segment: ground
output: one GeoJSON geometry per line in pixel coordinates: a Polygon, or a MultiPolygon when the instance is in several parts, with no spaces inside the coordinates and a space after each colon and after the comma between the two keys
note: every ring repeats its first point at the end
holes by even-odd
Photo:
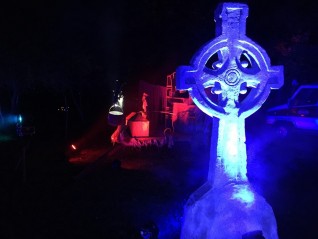
{"type": "MultiPolygon", "coordinates": [[[[176,142],[171,150],[156,147],[138,148],[125,147],[119,144],[113,145],[108,142],[109,137],[74,157],[82,157],[82,161],[69,163],[70,155],[65,156],[64,152],[53,139],[38,139],[36,135],[29,139],[15,141],[1,142],[1,150],[5,157],[1,157],[1,231],[1,238],[11,238],[15,239],[26,238],[126,238],[137,238],[141,227],[152,220],[159,228],[159,238],[168,239],[179,238],[184,204],[191,193],[206,180],[209,155],[207,147],[201,147],[188,140],[176,142]],[[20,162],[23,146],[30,139],[25,156],[25,166],[20,162]],[[90,159],[86,164],[85,157],[90,159]]],[[[317,238],[315,220],[318,210],[316,202],[318,193],[317,186],[317,156],[316,136],[302,134],[281,139],[261,127],[248,132],[247,137],[248,167],[250,180],[258,192],[262,194],[273,208],[277,221],[279,238],[317,238]]]]}

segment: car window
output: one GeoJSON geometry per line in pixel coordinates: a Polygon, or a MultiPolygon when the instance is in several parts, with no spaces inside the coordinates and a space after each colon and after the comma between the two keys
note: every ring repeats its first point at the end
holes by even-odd
{"type": "Polygon", "coordinates": [[[318,88],[303,88],[305,89],[301,89],[296,96],[292,99],[291,104],[293,106],[313,105],[317,104],[318,100],[318,88]]]}

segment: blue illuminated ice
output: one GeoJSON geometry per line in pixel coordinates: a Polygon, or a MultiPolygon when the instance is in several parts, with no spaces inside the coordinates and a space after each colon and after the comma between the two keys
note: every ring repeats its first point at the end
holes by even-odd
{"type": "Polygon", "coordinates": [[[198,51],[193,58],[190,66],[182,66],[177,69],[177,89],[188,90],[195,104],[204,112],[213,118],[213,126],[210,153],[210,161],[208,178],[206,183],[191,195],[185,208],[184,219],[181,235],[181,239],[241,239],[244,234],[254,231],[261,231],[266,239],[278,239],[275,216],[271,207],[262,196],[255,192],[247,177],[247,160],[245,140],[245,119],[259,109],[268,97],[271,89],[279,89],[283,83],[283,66],[270,66],[270,60],[265,51],[245,35],[246,27],[246,19],[248,15],[248,6],[240,3],[221,3],[215,11],[216,31],[216,38],[209,42],[198,51]],[[207,91],[217,96],[217,100],[213,100],[208,96],[207,91]],[[217,56],[217,60],[211,63],[213,56],[217,56]]]}
{"type": "Polygon", "coordinates": [[[244,204],[248,207],[252,206],[254,202],[255,198],[253,191],[248,187],[249,186],[245,184],[243,185],[235,185],[234,188],[235,189],[232,195],[231,199],[237,200],[244,204]]]}
{"type": "Polygon", "coordinates": [[[196,238],[209,239],[241,239],[243,234],[253,231],[262,231],[265,238],[272,239],[278,238],[275,218],[272,209],[265,199],[255,192],[248,183],[238,184],[240,183],[230,183],[219,188],[215,188],[208,182],[192,194],[187,203],[184,218],[183,226],[181,236],[182,239],[192,239],[196,238]]]}

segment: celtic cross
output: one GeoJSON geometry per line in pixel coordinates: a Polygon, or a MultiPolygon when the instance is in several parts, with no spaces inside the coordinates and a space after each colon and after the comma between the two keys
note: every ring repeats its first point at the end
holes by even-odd
{"type": "Polygon", "coordinates": [[[215,10],[216,32],[216,38],[206,44],[194,55],[190,66],[182,66],[177,69],[177,90],[188,90],[194,102],[199,108],[213,119],[213,126],[211,150],[211,159],[208,180],[214,182],[214,186],[221,186],[231,181],[247,181],[246,170],[245,119],[259,109],[268,97],[271,89],[279,89],[283,83],[283,66],[271,66],[269,57],[263,49],[246,36],[246,19],[248,15],[248,5],[237,3],[223,3],[215,10]]]}

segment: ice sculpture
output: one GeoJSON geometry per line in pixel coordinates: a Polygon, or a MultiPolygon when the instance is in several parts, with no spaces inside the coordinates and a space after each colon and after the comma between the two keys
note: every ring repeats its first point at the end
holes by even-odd
{"type": "Polygon", "coordinates": [[[195,104],[204,112],[213,118],[213,127],[210,154],[209,172],[207,182],[191,195],[185,208],[183,224],[181,234],[181,239],[240,239],[255,232],[262,234],[263,238],[272,239],[278,238],[276,220],[271,207],[262,196],[254,191],[248,180],[246,164],[247,158],[245,140],[245,119],[259,109],[268,97],[271,89],[279,89],[283,83],[283,66],[271,66],[269,57],[263,49],[245,35],[246,29],[246,19],[248,15],[248,5],[239,3],[220,3],[215,12],[216,30],[216,38],[209,42],[198,51],[193,58],[190,66],[182,66],[177,69],[177,89],[188,90],[195,104]]]}

